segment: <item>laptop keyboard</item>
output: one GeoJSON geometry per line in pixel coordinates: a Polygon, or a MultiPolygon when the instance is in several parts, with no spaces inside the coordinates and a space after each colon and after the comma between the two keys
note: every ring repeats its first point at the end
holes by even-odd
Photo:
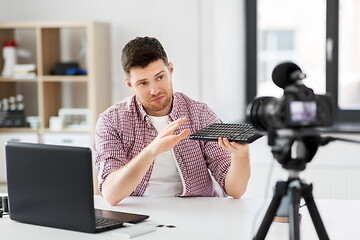
{"type": "Polygon", "coordinates": [[[118,219],[114,219],[101,217],[97,217],[96,220],[96,226],[97,228],[101,228],[117,225],[121,224],[125,222],[125,220],[118,219]]]}

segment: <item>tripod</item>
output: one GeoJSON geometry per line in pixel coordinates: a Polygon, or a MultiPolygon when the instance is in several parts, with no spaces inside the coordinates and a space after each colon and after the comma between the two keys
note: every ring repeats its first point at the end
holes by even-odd
{"type": "Polygon", "coordinates": [[[279,181],[277,182],[274,195],[259,229],[254,239],[255,240],[265,239],[265,237],[280,205],[282,198],[289,194],[290,200],[289,209],[290,231],[290,239],[295,240],[300,239],[299,218],[299,209],[301,197],[303,197],[305,201],[319,238],[320,239],[329,239],[314,200],[312,193],[312,184],[306,184],[302,182],[299,178],[293,178],[289,177],[288,181],[279,181]]]}
{"type": "Polygon", "coordinates": [[[299,171],[304,170],[307,162],[311,161],[317,150],[319,145],[319,135],[312,133],[309,135],[302,135],[296,132],[290,131],[291,132],[279,133],[273,133],[268,135],[269,144],[272,148],[272,152],[277,161],[286,169],[291,173],[287,181],[278,181],[276,184],[274,195],[256,235],[253,239],[256,240],[260,240],[264,239],[279,208],[282,199],[287,195],[290,199],[288,208],[289,210],[290,236],[291,240],[300,240],[299,217],[300,198],[304,198],[319,239],[329,239],[314,200],[312,192],[312,184],[305,184],[299,177],[299,171]],[[292,150],[296,150],[296,155],[292,154],[292,150]]]}

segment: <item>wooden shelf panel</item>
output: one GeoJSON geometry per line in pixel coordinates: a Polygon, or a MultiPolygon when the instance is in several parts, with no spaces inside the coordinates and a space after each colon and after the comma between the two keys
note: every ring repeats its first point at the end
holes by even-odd
{"type": "Polygon", "coordinates": [[[39,132],[38,131],[38,129],[24,128],[0,128],[0,133],[17,132],[35,133],[39,132]]]}
{"type": "Polygon", "coordinates": [[[31,128],[25,127],[23,128],[0,128],[0,133],[17,133],[21,132],[30,133],[40,133],[38,132],[45,133],[88,133],[92,132],[90,130],[78,129],[79,130],[73,129],[63,129],[60,131],[54,131],[48,128],[33,129],[31,128]]]}
{"type": "Polygon", "coordinates": [[[45,75],[45,76],[28,79],[26,78],[18,78],[4,77],[0,77],[0,82],[12,82],[10,83],[17,82],[38,82],[40,78],[41,80],[45,82],[87,82],[89,78],[88,77],[87,75],[79,75],[69,76],[67,75],[61,76],[45,75]]]}
{"type": "Polygon", "coordinates": [[[55,75],[57,76],[51,75],[46,75],[42,77],[42,81],[47,82],[84,82],[88,81],[88,76],[86,75],[78,75],[72,76],[64,75],[66,76],[55,75]]]}
{"type": "Polygon", "coordinates": [[[38,80],[38,78],[24,79],[17,78],[5,77],[0,77],[0,82],[37,82],[38,80]]]}
{"type": "Polygon", "coordinates": [[[60,131],[54,131],[48,128],[45,128],[41,130],[43,131],[41,132],[46,133],[90,133],[90,130],[78,129],[79,130],[73,129],[63,129],[60,131]]]}
{"type": "Polygon", "coordinates": [[[90,27],[95,24],[95,22],[89,21],[50,21],[42,22],[44,21],[36,22],[14,21],[11,21],[7,22],[0,22],[0,28],[7,29],[12,29],[33,28],[85,28],[90,27]]]}

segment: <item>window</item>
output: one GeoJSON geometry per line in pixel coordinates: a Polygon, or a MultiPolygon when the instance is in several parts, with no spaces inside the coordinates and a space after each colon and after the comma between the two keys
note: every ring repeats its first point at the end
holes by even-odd
{"type": "Polygon", "coordinates": [[[260,35],[259,43],[260,47],[259,51],[258,68],[257,95],[262,96],[281,96],[282,90],[274,85],[271,79],[271,75],[272,71],[277,64],[285,59],[294,59],[295,52],[294,45],[294,30],[278,30],[275,28],[272,30],[264,30],[260,31],[260,35]]]}
{"type": "Polygon", "coordinates": [[[339,15],[339,76],[338,83],[339,81],[338,91],[339,101],[338,101],[340,109],[345,110],[360,110],[360,28],[359,30],[360,17],[358,13],[360,10],[360,2],[352,0],[340,0],[339,15]]]}
{"type": "Polygon", "coordinates": [[[247,103],[251,102],[257,96],[272,96],[279,97],[284,92],[272,82],[271,73],[275,66],[284,61],[292,61],[298,65],[307,76],[303,81],[305,85],[313,89],[316,94],[331,93],[336,104],[336,123],[360,121],[360,28],[357,27],[360,20],[358,13],[360,9],[360,2],[352,0],[246,0],[246,31],[247,51],[246,55],[247,103]]]}

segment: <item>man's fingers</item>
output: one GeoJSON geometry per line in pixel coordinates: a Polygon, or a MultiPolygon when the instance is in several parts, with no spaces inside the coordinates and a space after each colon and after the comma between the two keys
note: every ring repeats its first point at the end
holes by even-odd
{"type": "Polygon", "coordinates": [[[235,147],[232,145],[231,144],[227,138],[224,138],[224,142],[225,146],[226,146],[230,149],[233,150],[235,150],[235,147]]]}
{"type": "Polygon", "coordinates": [[[223,140],[221,137],[218,137],[218,142],[221,147],[226,150],[226,146],[224,145],[223,140]]]}
{"type": "Polygon", "coordinates": [[[245,148],[243,147],[247,144],[242,144],[234,142],[232,142],[230,143],[232,147],[233,147],[237,150],[241,150],[245,148]]]}
{"type": "Polygon", "coordinates": [[[163,152],[170,150],[172,148],[179,142],[183,139],[190,133],[190,129],[184,129],[180,134],[176,135],[165,136],[164,138],[160,139],[160,141],[161,149],[162,149],[160,153],[163,152]]]}
{"type": "Polygon", "coordinates": [[[225,150],[232,151],[236,150],[236,148],[231,144],[227,138],[223,138],[223,140],[220,136],[218,139],[218,141],[221,147],[225,149],[225,150]]]}
{"type": "Polygon", "coordinates": [[[172,122],[162,131],[162,135],[165,136],[173,133],[182,123],[186,121],[186,117],[182,117],[184,118],[180,118],[172,122]]]}
{"type": "Polygon", "coordinates": [[[190,129],[186,129],[184,130],[180,133],[177,135],[173,135],[173,136],[175,140],[175,144],[173,145],[175,145],[183,139],[189,135],[190,131],[190,129]]]}
{"type": "Polygon", "coordinates": [[[190,129],[186,129],[184,130],[179,134],[177,136],[180,140],[184,139],[186,137],[190,134],[190,129]]]}

